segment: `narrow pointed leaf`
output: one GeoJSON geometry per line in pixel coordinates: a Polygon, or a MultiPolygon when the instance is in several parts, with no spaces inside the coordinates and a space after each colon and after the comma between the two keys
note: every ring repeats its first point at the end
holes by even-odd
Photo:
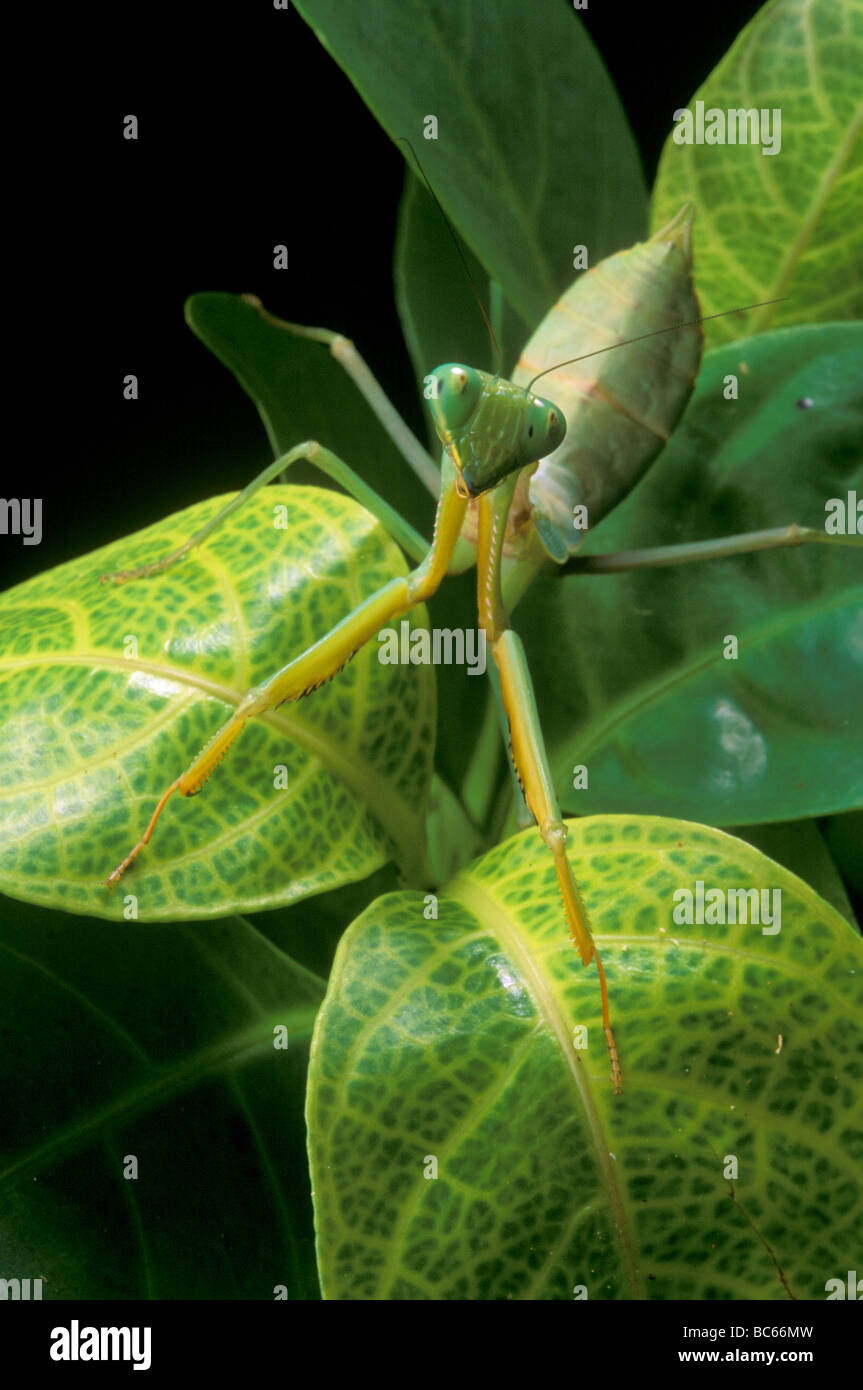
{"type": "MultiPolygon", "coordinates": [[[[400,318],[419,382],[439,364],[449,361],[463,362],[494,372],[498,366],[491,339],[474,294],[474,286],[490,318],[492,311],[488,273],[466,245],[460,245],[471,274],[467,275],[440,212],[417,178],[409,175],[401,203],[394,261],[394,274],[400,318]]],[[[501,347],[504,374],[509,376],[530,333],[530,328],[505,301],[501,347]]],[[[438,453],[440,448],[429,416],[429,423],[438,453]]]]}
{"type": "Polygon", "coordinates": [[[393,138],[407,137],[419,151],[426,173],[454,225],[527,323],[536,323],[572,277],[573,242],[586,244],[594,260],[635,240],[644,230],[645,194],[637,147],[613,84],[577,14],[558,4],[526,6],[518,0],[461,0],[381,0],[374,7],[344,4],[342,0],[298,0],[297,8],[348,75],[377,119],[393,138]],[[437,139],[423,138],[428,114],[438,118],[437,139]]]}

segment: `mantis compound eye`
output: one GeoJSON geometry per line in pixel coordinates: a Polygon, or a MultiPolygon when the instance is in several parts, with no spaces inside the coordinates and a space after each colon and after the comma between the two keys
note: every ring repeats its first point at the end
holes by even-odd
{"type": "Polygon", "coordinates": [[[532,461],[540,459],[556,450],[566,435],[566,421],[562,410],[551,402],[534,396],[527,407],[520,442],[520,455],[523,459],[532,461]]]}
{"type": "Polygon", "coordinates": [[[481,397],[482,385],[480,374],[474,369],[455,363],[441,365],[426,378],[426,394],[437,430],[450,433],[463,427],[469,422],[481,397]]]}

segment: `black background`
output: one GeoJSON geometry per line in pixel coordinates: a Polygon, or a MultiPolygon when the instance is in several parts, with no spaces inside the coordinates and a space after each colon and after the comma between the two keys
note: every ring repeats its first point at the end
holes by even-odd
{"type": "MultiPolygon", "coordinates": [[[[184,325],[183,302],[191,292],[214,289],[257,293],[272,311],[292,320],[331,327],[352,336],[391,396],[416,429],[422,429],[418,399],[393,302],[392,249],[404,160],[296,10],[276,11],[269,0],[221,8],[197,5],[96,8],[74,24],[66,54],[53,31],[60,76],[49,100],[20,105],[13,203],[24,271],[6,283],[20,298],[8,424],[18,443],[5,449],[0,495],[44,498],[42,545],[25,547],[17,537],[0,537],[2,587],[132,531],[203,497],[242,487],[270,456],[255,409],[231,377],[184,325]],[[122,377],[131,371],[139,377],[140,400],[122,400],[122,377]],[[272,246],[289,245],[290,270],[272,269],[272,246]],[[123,116],[138,115],[140,139],[123,139],[123,116]]],[[[649,183],[677,106],[685,105],[759,5],[748,0],[700,9],[690,4],[638,5],[611,0],[591,0],[572,22],[585,24],[612,74],[638,139],[649,183]]],[[[529,0],[567,7],[569,0],[529,0]]]]}

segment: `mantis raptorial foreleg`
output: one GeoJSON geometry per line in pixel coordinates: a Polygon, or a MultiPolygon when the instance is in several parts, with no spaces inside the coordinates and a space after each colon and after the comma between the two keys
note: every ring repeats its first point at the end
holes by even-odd
{"type": "MultiPolygon", "coordinates": [[[[297,700],[331,679],[382,626],[400,617],[433,595],[447,572],[464,520],[467,504],[451,481],[443,489],[437,511],[434,537],[422,563],[405,577],[390,581],[351,612],[325,636],[259,686],[247,692],[234,713],[192,764],[165,790],[140,841],[108,878],[108,886],[114,886],[151,838],[156,823],[168,799],[176,790],[187,797],[196,793],[238,737],[248,720],[286,703],[297,700]]],[[[169,564],[191,546],[189,542],[168,559],[169,564]]],[[[203,538],[203,532],[193,542],[203,538]]]]}
{"type": "Polygon", "coordinates": [[[252,481],[191,537],[171,553],[139,567],[102,576],[102,582],[122,583],[146,577],[169,568],[210,536],[232,515],[238,511],[260,490],[297,461],[306,459],[339,484],[364,507],[378,519],[395,541],[416,561],[421,561],[428,551],[428,543],[398,513],[334,453],[315,441],[306,441],[268,464],[252,481]]]}
{"type": "Polygon", "coordinates": [[[610,1021],[607,986],[603,964],[591,935],[589,916],[566,854],[567,832],[556,797],[543,740],[531,678],[521,640],[509,626],[501,589],[501,565],[506,522],[516,481],[515,477],[480,498],[477,563],[479,615],[500,677],[501,693],[509,724],[512,758],[528,807],[552,853],[571,937],[585,965],[595,958],[600,982],[603,1026],[608,1047],[615,1093],[622,1090],[622,1077],[610,1021]]]}

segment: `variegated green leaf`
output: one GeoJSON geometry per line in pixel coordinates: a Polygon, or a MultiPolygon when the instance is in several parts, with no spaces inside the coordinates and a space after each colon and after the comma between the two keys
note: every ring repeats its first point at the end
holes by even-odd
{"type": "Polygon", "coordinates": [[[652,227],[660,228],[686,199],[698,206],[694,232],[696,282],[705,316],[763,300],[785,299],[747,314],[718,318],[704,325],[708,347],[775,326],[863,317],[863,219],[860,215],[860,188],[863,177],[863,3],[859,0],[771,0],[755,17],[687,105],[695,120],[700,102],[705,123],[711,110],[724,113],[726,143],[677,144],[672,132],[663,151],[653,195],[652,227]],[[728,141],[728,112],[757,112],[759,143],[739,141],[728,141]]]}
{"type": "Polygon", "coordinates": [[[372,643],[325,689],[252,722],[198,797],[169,801],[149,846],[112,896],[103,885],[108,874],[140,838],[161,793],[188,766],[252,685],[260,683],[329,630],[361,600],[406,567],[400,553],[369,514],[345,496],[314,487],[268,487],[197,550],[163,574],[117,586],[98,582],[103,573],[134,567],[170,552],[215,513],[226,499],[210,499],[120,542],[43,574],[0,598],[0,888],[12,896],[107,918],[135,910],[142,920],[213,917],[283,904],[365,876],[391,856],[414,871],[423,857],[423,816],[431,773],[435,703],[432,668],[381,665],[372,643]]]}
{"type": "Polygon", "coordinates": [[[567,937],[550,856],[535,830],[510,839],[453,879],[440,896],[436,921],[421,895],[405,892],[383,896],[358,918],[342,941],[313,1040],[307,1113],[323,1296],[359,1299],[750,1299],[825,1298],[825,1282],[858,1267],[863,1218],[863,946],[858,933],[805,883],[743,842],[707,827],[659,818],[607,816],[571,822],[571,858],[590,910],[606,967],[625,1092],[612,1095],[595,969],[582,967],[567,937]],[[744,924],[674,921],[679,889],[696,894],[699,880],[730,906],[729,890],[766,890],[766,918],[744,924]]]}

